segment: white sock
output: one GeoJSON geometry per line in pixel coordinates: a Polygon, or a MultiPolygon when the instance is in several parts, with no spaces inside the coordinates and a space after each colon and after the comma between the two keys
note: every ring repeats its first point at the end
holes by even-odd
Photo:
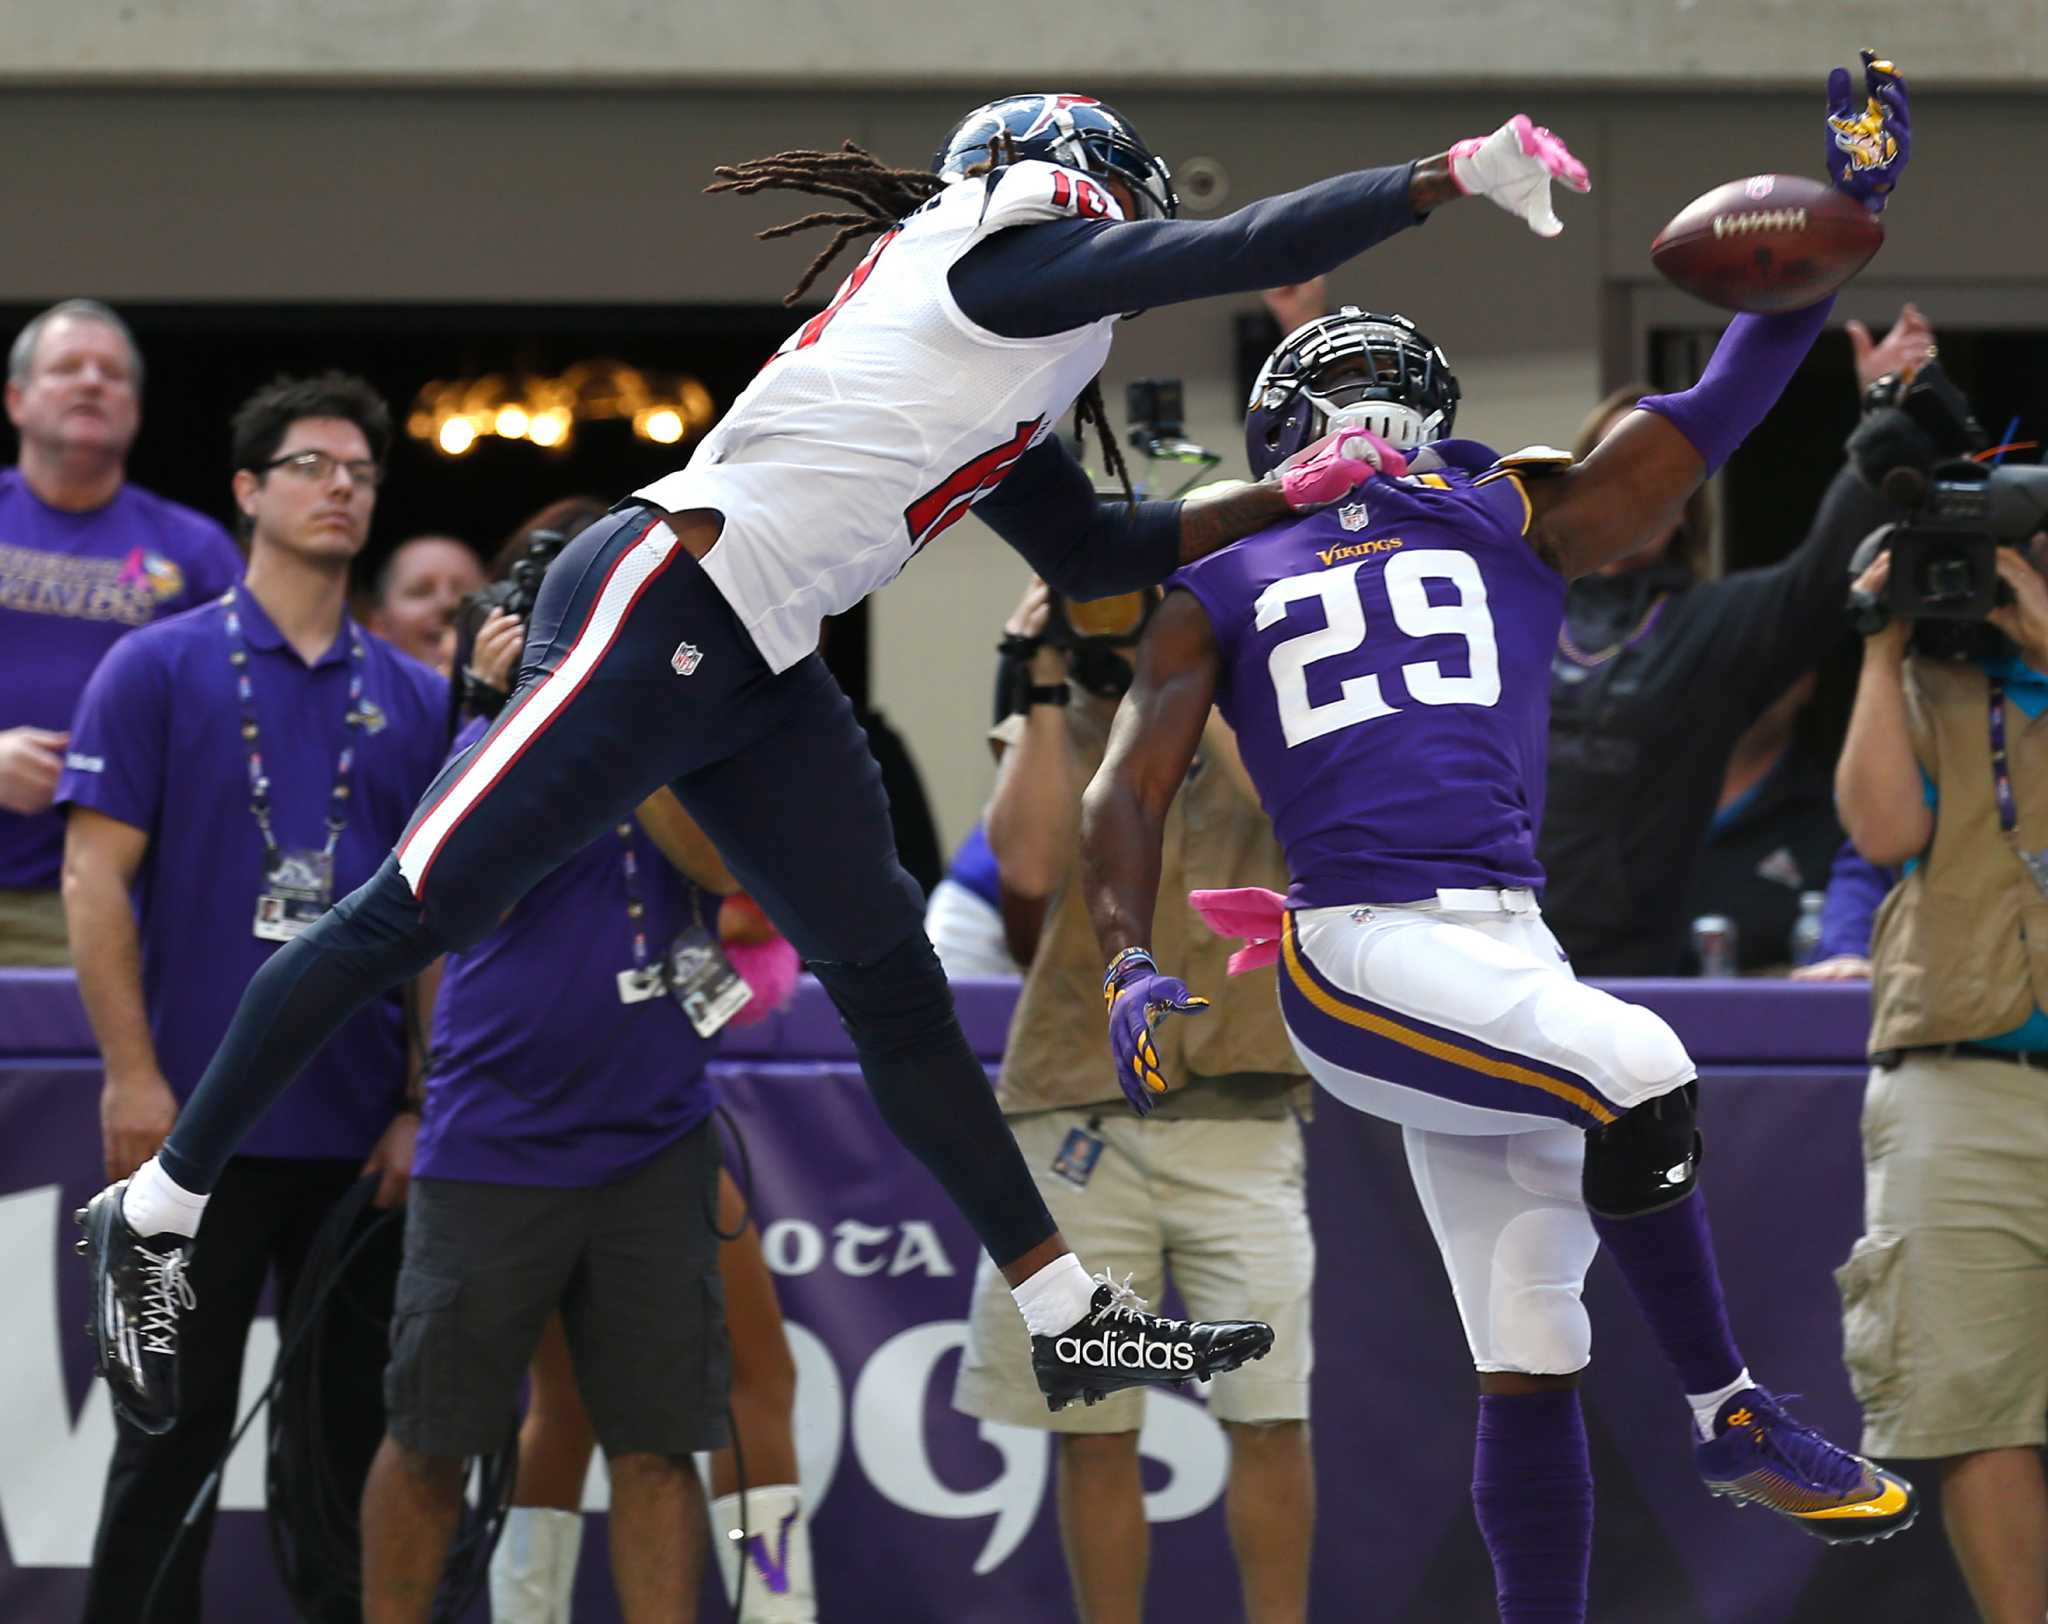
{"type": "Polygon", "coordinates": [[[742,1525],[741,1496],[737,1493],[719,1497],[710,1506],[712,1542],[729,1606],[735,1603],[744,1555],[747,1575],[738,1624],[816,1624],[817,1606],[809,1536],[799,1487],[791,1483],[751,1487],[745,1494],[745,1529],[750,1548],[743,1554],[738,1536],[742,1525]]]}
{"type": "Polygon", "coordinates": [[[184,1190],[162,1170],[154,1155],[129,1179],[122,1203],[122,1213],[130,1228],[144,1238],[167,1231],[185,1238],[195,1236],[209,1197],[184,1190]]]}
{"type": "Polygon", "coordinates": [[[488,1574],[493,1624],[569,1624],[573,1588],[583,1531],[583,1519],[579,1512],[537,1507],[514,1507],[508,1512],[503,1534],[493,1554],[488,1574]]]}
{"type": "Polygon", "coordinates": [[[1696,1427],[1702,1441],[1710,1441],[1715,1435],[1715,1424],[1718,1412],[1728,1399],[1740,1392],[1756,1386],[1746,1366],[1729,1385],[1713,1393],[1700,1395],[1687,1394],[1686,1398],[1693,1411],[1696,1427]]]}
{"type": "Polygon", "coordinates": [[[1054,1336],[1071,1328],[1088,1312],[1096,1285],[1074,1254],[1067,1253],[1043,1266],[1019,1286],[1013,1287],[1013,1294],[1031,1336],[1054,1336]]]}

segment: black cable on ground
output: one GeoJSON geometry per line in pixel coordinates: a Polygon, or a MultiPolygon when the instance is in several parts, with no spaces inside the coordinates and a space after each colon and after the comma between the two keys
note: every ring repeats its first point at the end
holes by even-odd
{"type": "MultiPolygon", "coordinates": [[[[333,1335],[321,1333],[333,1311],[353,1312],[375,1325],[386,1341],[391,1317],[390,1283],[397,1270],[373,1282],[351,1278],[348,1265],[378,1236],[396,1246],[402,1208],[379,1212],[369,1207],[378,1182],[369,1178],[353,1188],[324,1223],[309,1252],[300,1284],[284,1314],[283,1333],[302,1348],[289,1360],[281,1354],[271,1415],[267,1476],[268,1522],[277,1568],[302,1617],[318,1617],[339,1602],[352,1618],[361,1612],[361,1476],[340,1469],[327,1409],[335,1385],[333,1335]]],[[[516,1478],[517,1418],[508,1412],[505,1438],[494,1453],[474,1462],[468,1474],[471,1488],[442,1573],[433,1614],[436,1621],[454,1621],[484,1587],[516,1478]]]]}

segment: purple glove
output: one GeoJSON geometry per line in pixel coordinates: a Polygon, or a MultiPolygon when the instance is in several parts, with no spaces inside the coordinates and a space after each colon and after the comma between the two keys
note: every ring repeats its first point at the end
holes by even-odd
{"type": "Polygon", "coordinates": [[[1108,1011],[1110,1036],[1119,1083],[1132,1109],[1141,1116],[1150,1115],[1157,1096],[1168,1090],[1152,1038],[1152,1028],[1169,1014],[1197,1014],[1209,1007],[1208,999],[1191,995],[1182,980],[1157,974],[1156,964],[1143,948],[1127,948],[1110,961],[1104,982],[1104,996],[1108,1011]]]}
{"type": "Polygon", "coordinates": [[[1828,88],[1828,140],[1826,159],[1835,186],[1875,213],[1880,213],[1909,160],[1911,147],[1907,83],[1892,64],[1865,50],[1860,52],[1868,98],[1861,110],[1854,105],[1851,72],[1840,66],[1831,72],[1828,88]]]}

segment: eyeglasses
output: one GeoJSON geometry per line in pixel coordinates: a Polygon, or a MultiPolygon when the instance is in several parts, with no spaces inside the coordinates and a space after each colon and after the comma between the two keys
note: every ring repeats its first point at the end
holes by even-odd
{"type": "Polygon", "coordinates": [[[380,483],[385,470],[378,463],[368,460],[343,460],[321,450],[308,450],[275,458],[261,466],[263,471],[286,469],[312,482],[324,484],[330,481],[337,469],[346,469],[352,485],[374,490],[380,483]]]}

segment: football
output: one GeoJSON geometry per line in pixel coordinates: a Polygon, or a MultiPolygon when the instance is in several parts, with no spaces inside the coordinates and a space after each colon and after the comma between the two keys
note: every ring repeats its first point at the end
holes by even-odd
{"type": "Polygon", "coordinates": [[[1799,176],[1766,174],[1730,182],[1695,199],[1661,230],[1651,244],[1651,262],[1672,283],[1709,302],[1732,310],[1769,313],[1800,308],[1817,302],[1845,284],[1874,256],[1884,237],[1880,219],[1831,185],[1799,176]]]}

